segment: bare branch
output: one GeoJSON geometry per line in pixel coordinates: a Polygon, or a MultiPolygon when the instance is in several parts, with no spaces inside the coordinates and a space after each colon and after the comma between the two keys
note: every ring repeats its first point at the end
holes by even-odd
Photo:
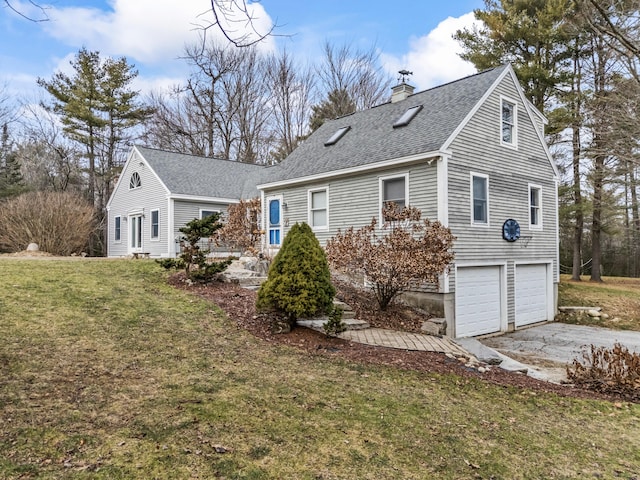
{"type": "Polygon", "coordinates": [[[636,56],[640,56],[640,44],[634,43],[634,41],[625,34],[625,32],[614,23],[606,9],[601,4],[601,0],[589,0],[589,2],[597,11],[605,22],[606,26],[596,24],[595,22],[589,22],[592,27],[604,34],[611,36],[619,42],[631,53],[636,56]]]}
{"type": "Polygon", "coordinates": [[[255,24],[258,18],[251,12],[246,0],[211,0],[211,9],[198,17],[202,18],[207,13],[213,13],[213,21],[207,21],[208,25],[198,25],[196,26],[204,31],[206,41],[206,34],[211,28],[216,27],[231,44],[237,47],[248,47],[259,43],[272,35],[277,25],[272,24],[266,32],[259,31],[255,24]]]}
{"type": "Polygon", "coordinates": [[[42,12],[43,18],[33,18],[24,13],[13,6],[9,0],[4,0],[5,5],[11,10],[15,13],[24,18],[30,21],[35,22],[45,22],[50,20],[50,19],[46,12],[46,8],[35,2],[31,0],[29,0],[29,3],[42,12]]]}

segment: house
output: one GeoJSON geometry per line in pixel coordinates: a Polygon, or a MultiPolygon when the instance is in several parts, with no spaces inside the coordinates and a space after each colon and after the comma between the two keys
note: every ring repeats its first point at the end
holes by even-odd
{"type": "Polygon", "coordinates": [[[339,230],[369,224],[372,217],[380,218],[383,203],[390,201],[419,208],[425,217],[438,220],[450,228],[455,236],[455,261],[437,289],[428,286],[405,296],[410,300],[436,309],[445,318],[449,337],[466,337],[502,332],[554,318],[557,303],[558,265],[557,170],[544,139],[545,118],[526,99],[511,66],[505,65],[415,94],[412,87],[404,83],[394,87],[391,102],[326,122],[278,166],[264,170],[258,185],[263,204],[263,227],[266,231],[265,248],[271,253],[276,252],[290,227],[297,222],[309,222],[322,245],[339,230]]]}
{"type": "Polygon", "coordinates": [[[130,152],[121,174],[107,205],[107,256],[112,257],[143,254],[153,257],[175,257],[179,250],[179,228],[194,218],[202,218],[213,212],[225,212],[230,204],[238,203],[240,198],[249,198],[259,196],[255,186],[264,167],[252,164],[186,155],[135,146],[130,152]]]}

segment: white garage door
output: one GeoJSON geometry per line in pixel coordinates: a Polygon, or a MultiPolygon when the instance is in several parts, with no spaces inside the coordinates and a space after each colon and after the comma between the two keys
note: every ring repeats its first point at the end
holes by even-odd
{"type": "Polygon", "coordinates": [[[516,274],[515,285],[515,325],[518,327],[547,320],[548,293],[547,284],[547,264],[539,264],[537,265],[517,265],[515,270],[516,274]]]}
{"type": "Polygon", "coordinates": [[[456,276],[456,302],[455,309],[456,337],[465,337],[481,335],[500,331],[501,319],[501,293],[500,266],[488,266],[486,267],[462,267],[457,269],[456,276]]]}

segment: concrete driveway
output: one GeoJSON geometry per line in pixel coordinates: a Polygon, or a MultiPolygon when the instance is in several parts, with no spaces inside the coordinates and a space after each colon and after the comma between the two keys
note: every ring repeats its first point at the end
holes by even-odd
{"type": "MultiPolygon", "coordinates": [[[[484,357],[484,361],[491,360],[491,354],[496,355],[502,360],[501,367],[510,370],[527,372],[531,376],[545,380],[558,382],[566,379],[566,365],[572,363],[575,358],[581,359],[583,348],[592,345],[610,348],[616,343],[620,343],[633,352],[640,353],[640,332],[613,330],[596,327],[573,325],[553,322],[520,330],[503,335],[476,340],[466,339],[460,341],[461,345],[478,357],[484,357]]],[[[498,363],[494,356],[493,363],[498,363]]]]}

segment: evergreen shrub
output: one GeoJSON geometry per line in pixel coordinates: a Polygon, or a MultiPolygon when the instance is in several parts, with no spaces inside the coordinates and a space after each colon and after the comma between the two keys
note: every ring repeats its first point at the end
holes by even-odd
{"type": "Polygon", "coordinates": [[[289,231],[270,267],[267,280],[263,283],[258,293],[257,308],[262,311],[270,310],[285,316],[292,326],[298,317],[311,317],[326,313],[330,311],[335,293],[335,289],[331,283],[329,267],[325,253],[308,224],[304,223],[300,224],[296,223],[289,231]]]}

